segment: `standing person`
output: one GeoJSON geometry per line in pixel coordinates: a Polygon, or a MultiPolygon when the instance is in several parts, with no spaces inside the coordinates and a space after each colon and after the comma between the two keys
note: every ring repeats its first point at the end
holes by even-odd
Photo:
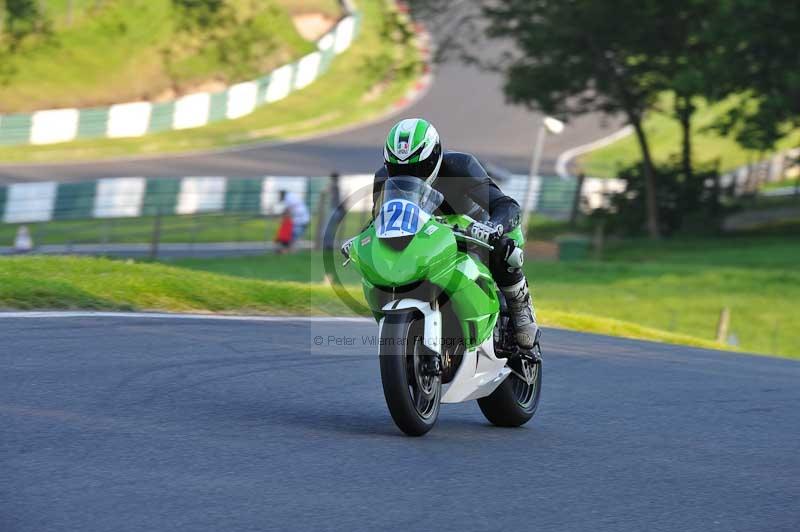
{"type": "Polygon", "coordinates": [[[286,207],[284,213],[291,217],[292,225],[292,236],[291,241],[288,247],[294,246],[299,239],[303,236],[310,221],[310,215],[307,207],[305,203],[300,197],[293,193],[285,190],[280,190],[279,195],[280,202],[286,207]]]}

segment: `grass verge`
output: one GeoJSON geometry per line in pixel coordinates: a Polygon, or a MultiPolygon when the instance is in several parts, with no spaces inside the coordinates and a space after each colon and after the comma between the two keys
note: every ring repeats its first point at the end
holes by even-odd
{"type": "MultiPolygon", "coordinates": [[[[527,262],[526,267],[544,323],[582,330],[699,345],[714,345],[718,317],[723,307],[732,310],[731,332],[740,348],[748,351],[800,357],[800,313],[796,302],[800,299],[800,232],[795,225],[715,238],[674,238],[656,243],[646,240],[609,241],[602,261],[562,262],[527,262]]],[[[172,266],[255,281],[290,282],[321,285],[324,273],[320,254],[308,252],[290,255],[211,259],[185,259],[168,263],[172,266]]],[[[273,219],[207,215],[195,217],[165,217],[162,221],[162,242],[193,242],[236,240],[271,240],[277,222],[273,219]]],[[[83,222],[56,222],[58,229],[36,234],[37,243],[100,242],[104,230],[110,242],[147,242],[152,231],[146,221],[118,220],[110,229],[83,222]]],[[[338,272],[341,280],[358,294],[359,277],[351,267],[338,272]]],[[[535,220],[532,224],[543,234],[564,229],[535,220]]],[[[347,235],[355,234],[362,221],[358,215],[348,222],[347,235]]],[[[104,278],[93,269],[87,287],[104,278]]],[[[36,274],[50,279],[45,269],[36,274]]],[[[243,309],[234,305],[230,311],[243,309]]],[[[14,234],[7,233],[9,243],[14,234]]]]}
{"type": "MultiPolygon", "coordinates": [[[[800,239],[782,236],[721,239],[694,239],[671,242],[657,247],[646,241],[619,243],[608,250],[606,262],[527,262],[526,272],[532,284],[540,317],[546,324],[593,332],[703,346],[715,345],[716,327],[721,310],[728,307],[732,315],[730,331],[739,347],[745,351],[800,358],[800,314],[797,303],[800,298],[800,274],[796,267],[800,258],[800,239]]],[[[188,259],[172,262],[176,266],[253,279],[320,283],[324,273],[319,253],[300,253],[288,256],[221,259],[188,259]]],[[[337,272],[344,283],[356,285],[358,277],[352,268],[337,272]]]]}
{"type": "Polygon", "coordinates": [[[293,315],[335,315],[347,313],[348,308],[336,299],[329,288],[305,283],[268,282],[219,275],[157,264],[146,264],[97,258],[53,257],[27,257],[0,260],[0,308],[17,309],[155,310],[189,312],[254,313],[293,315]]]}
{"type": "MultiPolygon", "coordinates": [[[[19,257],[0,261],[0,308],[29,310],[38,309],[84,309],[93,310],[240,313],[291,315],[347,315],[353,313],[336,296],[330,287],[315,283],[255,280],[158,264],[146,264],[95,258],[58,257],[19,257]]],[[[546,325],[638,339],[651,340],[709,348],[721,348],[716,343],[611,319],[552,310],[542,312],[542,322],[546,325]]],[[[349,290],[358,297],[358,288],[353,286],[349,290]]],[[[302,260],[296,256],[289,260],[302,260]]]]}
{"type": "Polygon", "coordinates": [[[361,31],[358,38],[347,52],[335,58],[329,71],[313,84],[279,102],[261,107],[251,114],[240,119],[214,123],[202,128],[161,133],[133,139],[93,139],[53,145],[0,147],[0,160],[8,162],[44,162],[97,159],[127,156],[204,150],[263,141],[281,140],[308,135],[363,122],[381,115],[406,92],[420,74],[423,67],[420,56],[412,42],[410,32],[400,31],[396,13],[384,0],[360,0],[359,5],[362,15],[361,31]]]}
{"type": "MultiPolygon", "coordinates": [[[[720,171],[724,172],[748,163],[763,159],[765,155],[744,149],[734,140],[733,135],[723,136],[708,129],[714,123],[735,104],[732,100],[713,105],[701,104],[693,118],[693,154],[697,165],[718,165],[720,171]]],[[[586,174],[595,177],[616,177],[620,168],[630,166],[641,161],[640,149],[634,136],[630,135],[609,145],[589,153],[579,158],[579,165],[586,174]]],[[[651,112],[646,118],[644,126],[647,133],[654,160],[662,165],[679,154],[681,143],[681,131],[679,123],[669,115],[659,112],[651,112]]],[[[792,148],[800,145],[800,129],[792,131],[775,146],[778,151],[792,148]]],[[[668,98],[664,98],[662,107],[671,109],[671,104],[668,98]]]]}

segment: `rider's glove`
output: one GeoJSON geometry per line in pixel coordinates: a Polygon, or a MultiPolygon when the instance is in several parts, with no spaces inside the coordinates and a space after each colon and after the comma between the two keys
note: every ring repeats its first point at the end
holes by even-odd
{"type": "Polygon", "coordinates": [[[478,222],[474,222],[467,228],[470,236],[487,244],[490,244],[500,238],[503,234],[503,226],[500,224],[495,224],[490,221],[484,223],[478,222]]]}
{"type": "Polygon", "coordinates": [[[504,236],[495,247],[496,251],[499,248],[506,266],[511,269],[517,269],[522,267],[524,262],[524,253],[522,248],[518,246],[514,240],[504,236]]]}
{"type": "Polygon", "coordinates": [[[355,241],[357,237],[353,237],[344,242],[342,246],[341,247],[341,252],[344,256],[346,259],[350,259],[350,252],[355,241]]]}

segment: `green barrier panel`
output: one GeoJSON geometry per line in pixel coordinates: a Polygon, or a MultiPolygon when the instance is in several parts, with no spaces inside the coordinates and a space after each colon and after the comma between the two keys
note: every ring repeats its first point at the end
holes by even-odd
{"type": "Polygon", "coordinates": [[[177,204],[177,200],[180,189],[181,179],[148,179],[146,187],[142,210],[142,216],[169,215],[174,214],[177,204]]]}
{"type": "Polygon", "coordinates": [[[559,252],[559,260],[564,261],[571,261],[584,260],[588,258],[591,247],[591,243],[590,238],[574,235],[560,237],[556,240],[559,252]]]}
{"type": "Polygon", "coordinates": [[[80,111],[79,116],[79,120],[77,138],[91,138],[106,137],[109,115],[109,108],[96,108],[94,109],[85,109],[80,111]]]}
{"type": "Polygon", "coordinates": [[[271,75],[267,75],[262,77],[257,80],[257,105],[261,105],[265,103],[266,96],[269,84],[271,80],[271,75]]]}
{"type": "Polygon", "coordinates": [[[210,103],[209,122],[214,122],[226,119],[228,91],[219,92],[211,94],[210,103]]]}
{"type": "Polygon", "coordinates": [[[290,87],[290,94],[295,91],[295,85],[297,81],[297,78],[299,70],[298,65],[299,67],[299,61],[290,64],[292,72],[290,87]]]}
{"type": "Polygon", "coordinates": [[[571,210],[577,183],[575,179],[570,179],[566,180],[556,177],[543,177],[539,194],[539,202],[536,210],[543,214],[556,217],[562,217],[569,216],[571,210]]]}
{"type": "Polygon", "coordinates": [[[157,103],[152,105],[152,109],[150,121],[148,129],[148,133],[162,132],[172,129],[174,110],[175,106],[173,102],[166,102],[162,103],[157,103]]]}
{"type": "Polygon", "coordinates": [[[5,206],[7,194],[7,188],[5,187],[0,187],[0,223],[3,220],[5,211],[5,206]]]}
{"type": "Polygon", "coordinates": [[[227,185],[224,210],[227,212],[246,213],[261,213],[261,198],[263,179],[244,179],[229,179],[227,185]]]}
{"type": "Polygon", "coordinates": [[[32,126],[32,115],[26,114],[12,114],[0,116],[0,145],[11,145],[23,143],[25,144],[29,143],[32,126]]]}
{"type": "Polygon", "coordinates": [[[323,75],[329,70],[335,56],[335,54],[332,47],[327,50],[321,53],[321,60],[319,70],[319,75],[323,75]]]}
{"type": "MultiPolygon", "coordinates": [[[[334,45],[332,45],[326,50],[321,52],[321,60],[319,73],[322,74],[328,71],[333,60],[336,55],[334,51],[334,45]]],[[[332,36],[334,44],[335,43],[337,26],[332,33],[327,34],[332,36]]]]}
{"type": "Polygon", "coordinates": [[[96,186],[96,182],[85,182],[81,183],[76,183],[58,184],[55,205],[53,213],[53,220],[91,219],[93,214],[96,186]]]}
{"type": "Polygon", "coordinates": [[[306,202],[311,213],[318,213],[319,202],[322,192],[326,190],[330,181],[330,179],[326,177],[315,177],[307,179],[306,202]]]}

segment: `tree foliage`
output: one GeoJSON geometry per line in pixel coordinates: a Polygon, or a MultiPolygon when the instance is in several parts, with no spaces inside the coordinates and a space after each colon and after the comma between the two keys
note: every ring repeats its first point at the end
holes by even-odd
{"type": "Polygon", "coordinates": [[[780,0],[719,0],[719,8],[714,17],[714,29],[709,36],[719,52],[718,61],[725,66],[719,73],[719,79],[724,89],[717,97],[724,97],[731,93],[745,94],[750,104],[732,109],[720,127],[723,133],[735,132],[739,142],[745,147],[762,151],[772,149],[777,141],[791,128],[800,127],[800,48],[797,37],[800,33],[800,3],[780,0]]]}
{"type": "Polygon", "coordinates": [[[18,70],[7,58],[19,51],[27,41],[39,38],[49,38],[52,34],[52,27],[50,21],[42,10],[40,3],[36,0],[5,0],[4,2],[0,1],[0,85],[6,85],[18,74],[18,70]]]}
{"type": "Polygon", "coordinates": [[[510,101],[563,118],[595,111],[624,115],[635,130],[642,157],[640,170],[621,173],[638,190],[626,199],[641,204],[644,221],[652,237],[679,225],[674,219],[680,212],[711,205],[699,199],[707,193],[708,169],[696,172],[692,157],[692,117],[699,99],[715,101],[739,94],[751,103],[734,108],[718,128],[737,132],[737,138],[746,148],[770,149],[788,127],[800,126],[800,51],[796,38],[800,25],[800,3],[777,0],[621,0],[501,0],[471,1],[413,0],[413,6],[438,28],[440,20],[451,29],[442,43],[449,54],[505,73],[505,92],[510,101]],[[653,165],[642,120],[648,112],[665,112],[677,118],[683,132],[678,163],[659,170],[653,165]],[[487,66],[477,32],[511,45],[502,62],[493,58],[487,66]],[[661,94],[672,92],[670,109],[658,108],[661,94]],[[663,208],[676,193],[681,199],[674,211],[663,208]]]}
{"type": "Polygon", "coordinates": [[[171,0],[176,16],[178,22],[177,24],[180,29],[190,31],[198,29],[204,29],[222,23],[226,23],[230,16],[230,11],[229,7],[224,0],[171,0]]]}
{"type": "Polygon", "coordinates": [[[2,44],[13,51],[28,37],[32,36],[49,34],[51,30],[51,24],[41,9],[39,0],[5,0],[0,7],[0,36],[2,44]]]}
{"type": "Polygon", "coordinates": [[[221,79],[240,79],[250,72],[257,69],[262,58],[268,55],[279,46],[272,33],[270,24],[281,14],[275,5],[252,0],[246,9],[238,9],[230,0],[171,0],[174,18],[177,30],[174,40],[161,51],[167,70],[173,79],[176,91],[180,90],[178,79],[189,77],[192,66],[187,58],[208,55],[216,56],[219,63],[226,66],[218,72],[221,79]]]}

